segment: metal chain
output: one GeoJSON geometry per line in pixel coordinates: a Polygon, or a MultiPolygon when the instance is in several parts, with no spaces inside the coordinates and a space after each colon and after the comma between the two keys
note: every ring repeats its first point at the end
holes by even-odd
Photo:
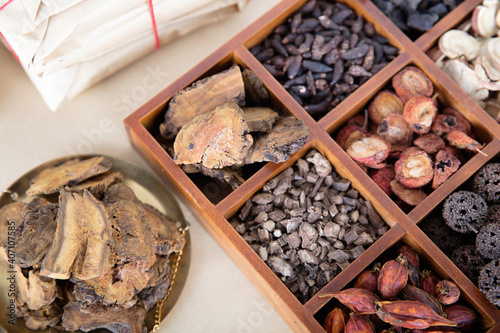
{"type": "MultiPolygon", "coordinates": [[[[152,332],[155,332],[159,330],[161,322],[161,315],[164,302],[167,300],[172,291],[179,268],[181,259],[183,255],[185,246],[185,241],[180,251],[175,256],[174,263],[170,275],[170,284],[167,290],[165,297],[157,302],[155,316],[155,324],[153,328],[152,332]]],[[[179,228],[182,238],[184,238],[186,231],[189,229],[187,228],[179,228]]]]}

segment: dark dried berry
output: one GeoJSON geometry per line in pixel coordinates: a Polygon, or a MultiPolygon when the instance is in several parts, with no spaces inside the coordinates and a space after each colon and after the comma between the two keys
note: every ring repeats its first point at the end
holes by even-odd
{"type": "Polygon", "coordinates": [[[472,182],[473,190],[486,200],[489,203],[500,204],[500,163],[489,163],[480,168],[479,170],[474,176],[472,182]]]}
{"type": "Polygon", "coordinates": [[[485,221],[487,214],[487,205],[484,199],[475,193],[468,191],[457,191],[449,196],[446,200],[443,206],[443,217],[447,225],[452,229],[458,232],[465,233],[473,232],[477,233],[485,221]]]}
{"type": "Polygon", "coordinates": [[[484,257],[490,259],[500,259],[500,224],[494,223],[484,225],[476,237],[476,243],[477,251],[484,257]]]}

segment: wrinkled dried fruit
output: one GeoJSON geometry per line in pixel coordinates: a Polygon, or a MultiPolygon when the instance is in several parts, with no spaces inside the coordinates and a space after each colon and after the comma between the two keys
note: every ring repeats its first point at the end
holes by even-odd
{"type": "Polygon", "coordinates": [[[410,146],[413,135],[413,130],[409,125],[404,119],[402,115],[394,113],[390,113],[382,120],[377,128],[377,134],[385,138],[391,145],[391,153],[400,152],[404,149],[410,146]]]}
{"type": "Polygon", "coordinates": [[[346,327],[346,322],[348,319],[347,314],[340,308],[335,308],[328,314],[326,318],[323,326],[327,333],[344,333],[345,325],[346,327]]]}
{"type": "Polygon", "coordinates": [[[460,291],[456,284],[451,281],[447,280],[441,280],[436,286],[436,297],[438,301],[445,305],[449,305],[455,303],[460,297],[460,291]]]}
{"type": "Polygon", "coordinates": [[[405,300],[401,301],[392,301],[377,302],[376,304],[377,312],[376,313],[380,319],[390,324],[411,329],[424,329],[433,326],[456,326],[456,323],[446,319],[435,312],[427,305],[417,301],[408,301],[405,300]]]}
{"type": "Polygon", "coordinates": [[[374,294],[364,289],[358,288],[350,288],[334,293],[324,294],[320,296],[320,298],[329,297],[334,297],[351,310],[359,314],[372,314],[376,312],[375,307],[375,302],[380,301],[380,298],[374,294]]]}
{"type": "Polygon", "coordinates": [[[394,89],[404,104],[406,104],[412,97],[417,96],[425,96],[430,97],[433,93],[434,88],[431,80],[423,71],[416,67],[412,66],[407,66],[392,78],[392,84],[394,89]]]}
{"type": "Polygon", "coordinates": [[[407,263],[411,265],[418,270],[419,268],[419,257],[417,252],[407,244],[400,244],[397,248],[397,252],[405,257],[407,261],[407,263]]]}
{"type": "Polygon", "coordinates": [[[415,96],[410,99],[405,105],[403,115],[404,118],[412,128],[415,133],[422,134],[428,133],[430,130],[433,122],[437,115],[437,108],[433,99],[429,97],[425,96],[415,96]]]}
{"type": "Polygon", "coordinates": [[[440,150],[444,149],[446,145],[443,139],[439,136],[435,134],[431,133],[427,133],[414,140],[414,145],[415,145],[424,151],[428,154],[434,154],[438,152],[440,150]]]}
{"type": "Polygon", "coordinates": [[[461,163],[459,159],[449,152],[443,149],[439,151],[436,155],[435,159],[434,172],[434,176],[431,187],[435,189],[450,177],[454,173],[457,171],[461,163]]]}
{"type": "Polygon", "coordinates": [[[435,312],[438,314],[443,315],[443,308],[440,302],[434,297],[425,291],[415,286],[411,285],[406,285],[403,289],[399,295],[402,299],[407,300],[418,301],[427,305],[435,312]]]}
{"type": "Polygon", "coordinates": [[[382,267],[380,272],[378,278],[377,288],[382,298],[387,299],[394,297],[404,288],[407,283],[408,277],[408,272],[406,266],[406,258],[400,254],[395,260],[390,260],[385,263],[382,267]]]}
{"type": "Polygon", "coordinates": [[[411,189],[407,188],[400,183],[395,179],[390,183],[392,192],[399,198],[406,203],[412,206],[416,206],[426,198],[427,194],[422,190],[418,188],[416,189],[411,189]]]}
{"type": "Polygon", "coordinates": [[[419,149],[404,150],[399,160],[395,163],[394,167],[396,175],[396,179],[406,188],[412,189],[421,187],[429,183],[432,179],[434,174],[433,169],[433,163],[430,157],[423,151],[419,149]]]}
{"type": "Polygon", "coordinates": [[[420,273],[414,266],[407,264],[408,274],[408,279],[411,285],[418,286],[420,285],[420,273]]]}
{"type": "Polygon", "coordinates": [[[480,149],[484,146],[464,133],[460,131],[452,131],[447,134],[446,138],[449,144],[457,148],[462,149],[467,149],[478,152],[485,155],[480,149]]]}
{"type": "Polygon", "coordinates": [[[421,284],[422,291],[423,290],[430,294],[430,295],[435,296],[436,294],[436,286],[440,281],[434,274],[432,271],[423,269],[422,273],[421,284]]]}
{"type": "Polygon", "coordinates": [[[467,119],[454,109],[450,108],[446,108],[440,112],[442,113],[437,116],[432,125],[432,132],[439,136],[446,134],[454,130],[460,131],[466,133],[464,134],[469,134],[471,130],[471,126],[467,119]]]}
{"type": "Polygon", "coordinates": [[[351,146],[354,141],[360,138],[366,137],[369,133],[365,130],[359,126],[354,124],[349,124],[340,130],[337,135],[335,140],[344,151],[347,147],[351,146]]]}
{"type": "Polygon", "coordinates": [[[385,166],[385,160],[389,153],[391,148],[391,144],[385,139],[377,135],[372,135],[368,137],[362,137],[355,140],[351,145],[346,148],[346,153],[352,158],[356,161],[368,167],[377,169],[385,166]]]}
{"type": "Polygon", "coordinates": [[[360,273],[357,277],[354,282],[354,288],[361,288],[367,290],[371,292],[374,292],[377,287],[378,274],[380,270],[380,264],[376,263],[374,266],[371,270],[365,270],[360,273]]]}
{"type": "Polygon", "coordinates": [[[394,178],[395,180],[395,173],[392,167],[383,167],[385,168],[378,169],[374,169],[370,176],[377,185],[389,196],[393,193],[392,192],[390,187],[390,183],[394,178]]]}
{"type": "Polygon", "coordinates": [[[367,316],[354,313],[351,313],[350,316],[349,320],[346,325],[345,332],[346,333],[375,333],[375,331],[367,316]]]}
{"type": "Polygon", "coordinates": [[[378,126],[384,118],[390,113],[401,114],[403,113],[403,103],[399,97],[390,90],[383,90],[378,93],[368,107],[368,115],[370,120],[378,126]]]}
{"type": "Polygon", "coordinates": [[[477,317],[476,313],[472,310],[466,306],[458,304],[455,304],[445,307],[444,311],[448,319],[457,323],[457,327],[464,329],[468,328],[476,321],[477,317]]]}

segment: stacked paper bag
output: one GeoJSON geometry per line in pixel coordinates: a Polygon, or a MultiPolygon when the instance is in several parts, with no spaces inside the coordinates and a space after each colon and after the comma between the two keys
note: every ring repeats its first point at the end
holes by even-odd
{"type": "Polygon", "coordinates": [[[231,13],[238,11],[249,0],[43,0],[0,0],[0,31],[3,41],[17,58],[51,110],[55,110],[63,101],[72,97],[88,87],[158,47],[201,26],[221,20],[231,13]]]}

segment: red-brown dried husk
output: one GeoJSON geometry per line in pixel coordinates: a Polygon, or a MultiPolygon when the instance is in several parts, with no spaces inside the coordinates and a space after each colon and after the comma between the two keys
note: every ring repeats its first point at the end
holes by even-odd
{"type": "Polygon", "coordinates": [[[403,115],[404,119],[408,122],[414,132],[420,134],[424,134],[429,132],[431,128],[433,122],[437,115],[437,108],[433,99],[429,97],[425,96],[415,96],[410,99],[405,105],[403,115]]]}
{"type": "Polygon", "coordinates": [[[375,264],[373,268],[370,270],[365,270],[360,273],[355,279],[353,287],[356,288],[360,288],[370,291],[368,292],[373,292],[376,290],[377,286],[378,274],[380,270],[380,266],[379,264],[375,264]]]}
{"type": "Polygon", "coordinates": [[[414,329],[410,332],[415,333],[447,333],[462,332],[459,330],[451,327],[433,326],[435,327],[430,327],[426,329],[414,329]]]}
{"type": "Polygon", "coordinates": [[[466,161],[466,160],[460,149],[457,148],[450,145],[448,145],[443,149],[450,153],[454,156],[459,159],[459,160],[463,165],[466,161]]]}
{"type": "Polygon", "coordinates": [[[395,173],[393,167],[383,167],[385,168],[378,169],[374,169],[370,176],[377,185],[378,185],[389,197],[392,193],[390,186],[390,182],[394,179],[395,179],[395,173]]]}
{"type": "Polygon", "coordinates": [[[433,168],[433,164],[431,158],[423,150],[417,149],[406,149],[402,154],[399,160],[395,163],[394,167],[396,176],[394,177],[405,187],[411,189],[418,188],[427,185],[432,179],[434,175],[433,168]],[[413,161],[418,159],[426,162],[424,165],[418,164],[417,167],[426,169],[423,174],[413,175],[409,173],[416,170],[415,168],[407,166],[413,161]]]}
{"type": "Polygon", "coordinates": [[[418,270],[419,268],[419,257],[417,252],[407,244],[400,244],[397,248],[397,252],[405,257],[407,261],[407,263],[411,265],[418,270]]]}
{"type": "Polygon", "coordinates": [[[444,149],[446,145],[445,141],[439,136],[433,133],[428,133],[419,137],[413,141],[413,144],[418,147],[424,151],[428,154],[434,154],[438,152],[440,150],[444,149]]]}
{"type": "Polygon", "coordinates": [[[376,135],[372,135],[357,139],[349,145],[346,146],[346,153],[354,160],[370,168],[378,169],[386,166],[385,161],[389,154],[391,149],[391,144],[384,138],[380,136],[376,135]],[[366,154],[361,154],[359,149],[364,149],[369,152],[366,154]],[[375,147],[376,144],[379,144],[381,149],[377,149],[380,147],[375,147]]]}
{"type": "Polygon", "coordinates": [[[419,188],[415,189],[409,189],[404,186],[395,179],[391,182],[391,189],[394,194],[400,199],[407,204],[411,206],[416,206],[426,198],[427,194],[423,190],[419,188]]]}
{"type": "Polygon", "coordinates": [[[477,151],[484,147],[478,142],[466,134],[462,132],[458,131],[451,131],[451,132],[447,134],[446,139],[447,139],[449,144],[457,148],[462,149],[468,149],[472,151],[477,151]]]}
{"type": "Polygon", "coordinates": [[[376,295],[364,289],[358,288],[350,288],[334,293],[324,294],[319,296],[320,298],[329,297],[334,297],[340,302],[351,310],[359,314],[372,314],[376,312],[375,307],[375,302],[380,301],[380,298],[376,295]]]}
{"type": "Polygon", "coordinates": [[[407,66],[395,75],[392,79],[392,84],[395,91],[405,105],[412,97],[422,95],[429,97],[432,96],[434,89],[433,84],[429,77],[421,70],[414,66],[407,66]],[[415,83],[407,83],[408,77],[419,77],[420,88],[415,89],[415,83]]]}
{"type": "Polygon", "coordinates": [[[471,126],[469,122],[459,112],[454,109],[450,108],[445,108],[436,118],[433,123],[432,128],[432,132],[440,136],[448,133],[454,130],[461,131],[469,135],[471,130],[471,126]]]}
{"type": "Polygon", "coordinates": [[[437,299],[425,291],[420,288],[416,287],[417,286],[407,284],[403,289],[399,295],[402,299],[407,300],[418,301],[423,303],[429,306],[435,312],[440,315],[444,314],[442,305],[437,299]]]}
{"type": "Polygon", "coordinates": [[[436,297],[438,301],[445,305],[449,305],[455,303],[460,297],[460,290],[457,285],[453,282],[448,280],[442,280],[435,286],[436,293],[436,297]]]}
{"type": "Polygon", "coordinates": [[[411,329],[424,329],[433,326],[450,326],[455,327],[456,323],[446,319],[435,312],[426,304],[416,301],[410,301],[405,300],[401,301],[392,301],[376,302],[377,311],[377,315],[384,321],[391,324],[411,329]]]}
{"type": "Polygon", "coordinates": [[[354,313],[351,313],[348,321],[345,328],[345,333],[375,333],[375,331],[367,316],[365,315],[358,314],[354,313]]]}
{"type": "Polygon", "coordinates": [[[443,149],[438,152],[435,157],[434,171],[434,175],[431,187],[435,189],[448,179],[451,175],[457,171],[461,164],[460,160],[451,153],[443,149]]]}
{"type": "Polygon", "coordinates": [[[382,90],[375,96],[373,100],[368,107],[368,115],[370,120],[376,125],[380,124],[383,119],[390,113],[402,114],[404,105],[400,98],[396,94],[389,90],[382,90]]]}
{"type": "Polygon", "coordinates": [[[406,266],[406,259],[401,254],[394,260],[390,260],[383,265],[379,274],[378,278],[377,289],[383,299],[390,299],[394,297],[404,288],[407,283],[408,277],[408,272],[406,266]]]}
{"type": "Polygon", "coordinates": [[[358,138],[367,136],[370,133],[361,127],[355,124],[349,124],[342,128],[337,134],[335,140],[342,149],[346,150],[347,146],[349,145],[358,138]]]}
{"type": "Polygon", "coordinates": [[[439,278],[436,277],[432,271],[424,269],[422,272],[421,285],[421,289],[425,291],[431,295],[435,297],[436,295],[436,285],[440,282],[439,278]]]}
{"type": "Polygon", "coordinates": [[[457,323],[457,327],[465,329],[469,328],[477,319],[477,315],[473,310],[466,306],[458,304],[453,304],[445,307],[444,311],[446,314],[448,319],[457,323]]]}
{"type": "Polygon", "coordinates": [[[343,333],[345,328],[346,321],[348,320],[347,314],[340,308],[335,308],[328,314],[323,325],[327,333],[343,333]]]}

